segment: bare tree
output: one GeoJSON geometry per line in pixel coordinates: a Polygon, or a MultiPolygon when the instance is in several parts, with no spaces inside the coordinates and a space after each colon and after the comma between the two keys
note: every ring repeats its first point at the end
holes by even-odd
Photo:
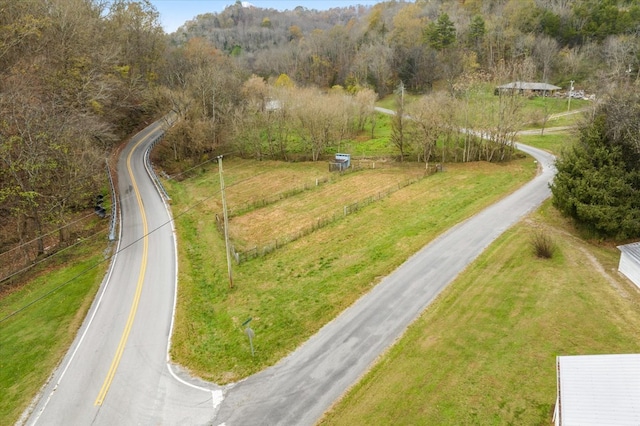
{"type": "Polygon", "coordinates": [[[293,89],[291,113],[295,118],[297,133],[304,146],[306,151],[310,154],[313,161],[318,161],[328,148],[334,146],[339,148],[341,142],[344,138],[352,133],[356,119],[356,110],[352,97],[338,92],[323,94],[315,89],[293,89]]]}
{"type": "Polygon", "coordinates": [[[447,96],[442,92],[436,92],[433,94],[424,96],[407,107],[407,114],[412,118],[407,123],[407,132],[415,151],[418,155],[418,161],[424,161],[427,169],[436,148],[438,139],[444,134],[446,125],[443,111],[443,107],[448,101],[447,96]]]}
{"type": "Polygon", "coordinates": [[[376,113],[374,108],[377,97],[376,93],[372,90],[365,87],[364,89],[358,90],[354,96],[354,101],[357,107],[357,129],[361,131],[364,130],[365,124],[368,119],[371,125],[371,131],[373,135],[375,124],[375,117],[376,113]]]}
{"type": "Polygon", "coordinates": [[[542,69],[542,79],[545,83],[549,81],[551,68],[555,59],[558,55],[559,47],[558,42],[554,39],[545,35],[539,35],[536,39],[533,49],[533,56],[537,63],[538,67],[542,69]]]}

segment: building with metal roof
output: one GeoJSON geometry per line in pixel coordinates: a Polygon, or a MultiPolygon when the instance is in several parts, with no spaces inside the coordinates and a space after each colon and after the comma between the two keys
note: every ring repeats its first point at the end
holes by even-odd
{"type": "Polygon", "coordinates": [[[640,425],[640,354],[614,354],[610,355],[596,355],[562,356],[557,357],[557,397],[553,421],[556,426],[625,425],[640,425]]]}
{"type": "Polygon", "coordinates": [[[495,94],[498,94],[504,92],[508,92],[517,91],[521,94],[550,95],[561,89],[561,87],[555,86],[547,83],[527,82],[516,81],[503,85],[496,87],[495,94]]]}
{"type": "Polygon", "coordinates": [[[639,242],[629,244],[620,246],[617,246],[621,253],[618,270],[633,282],[636,286],[640,287],[640,242],[639,242]]]}

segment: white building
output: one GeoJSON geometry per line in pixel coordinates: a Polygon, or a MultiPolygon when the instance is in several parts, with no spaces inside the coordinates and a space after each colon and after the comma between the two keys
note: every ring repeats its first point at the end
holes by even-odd
{"type": "Polygon", "coordinates": [[[633,282],[636,286],[640,287],[640,242],[619,246],[617,248],[621,251],[621,255],[618,270],[633,282]]]}
{"type": "Polygon", "coordinates": [[[616,354],[606,355],[557,356],[557,397],[553,420],[555,426],[628,425],[640,425],[640,354],[616,354]]]}

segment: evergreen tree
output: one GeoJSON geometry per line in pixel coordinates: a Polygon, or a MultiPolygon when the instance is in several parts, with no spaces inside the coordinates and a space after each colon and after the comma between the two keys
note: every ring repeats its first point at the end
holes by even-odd
{"type": "Polygon", "coordinates": [[[427,26],[425,34],[428,44],[435,49],[441,51],[454,44],[456,40],[456,30],[454,25],[447,13],[442,13],[438,18],[436,22],[432,22],[427,26]]]}
{"type": "Polygon", "coordinates": [[[640,237],[640,147],[638,143],[637,124],[640,120],[640,105],[637,95],[623,99],[610,100],[598,109],[589,123],[581,129],[579,141],[576,145],[562,155],[557,164],[558,173],[551,187],[554,205],[562,212],[575,220],[578,224],[600,236],[624,239],[640,237]]]}

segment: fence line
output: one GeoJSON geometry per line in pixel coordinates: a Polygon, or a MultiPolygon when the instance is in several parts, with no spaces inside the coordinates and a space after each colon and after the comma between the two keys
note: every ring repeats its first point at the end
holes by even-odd
{"type": "MultiPolygon", "coordinates": [[[[379,201],[408,186],[418,182],[437,171],[436,166],[428,170],[420,177],[408,179],[390,187],[373,195],[343,207],[341,212],[335,212],[327,216],[317,219],[310,225],[294,233],[279,238],[261,247],[256,246],[250,249],[238,252],[232,242],[230,245],[230,250],[237,264],[239,264],[256,258],[265,256],[282,247],[344,218],[377,201],[379,201]]],[[[221,215],[217,214],[215,216],[218,229],[222,234],[224,231],[224,224],[221,215]]]]}
{"type": "MultiPolygon", "coordinates": [[[[306,183],[301,186],[288,190],[282,193],[274,194],[273,196],[250,202],[248,202],[243,205],[228,210],[228,216],[233,217],[240,216],[256,209],[265,207],[283,200],[316,188],[321,185],[338,180],[338,178],[334,173],[333,175],[316,178],[314,184],[306,183]]],[[[338,176],[340,176],[364,170],[364,168],[358,167],[353,167],[349,169],[339,172],[338,176]]]]}

